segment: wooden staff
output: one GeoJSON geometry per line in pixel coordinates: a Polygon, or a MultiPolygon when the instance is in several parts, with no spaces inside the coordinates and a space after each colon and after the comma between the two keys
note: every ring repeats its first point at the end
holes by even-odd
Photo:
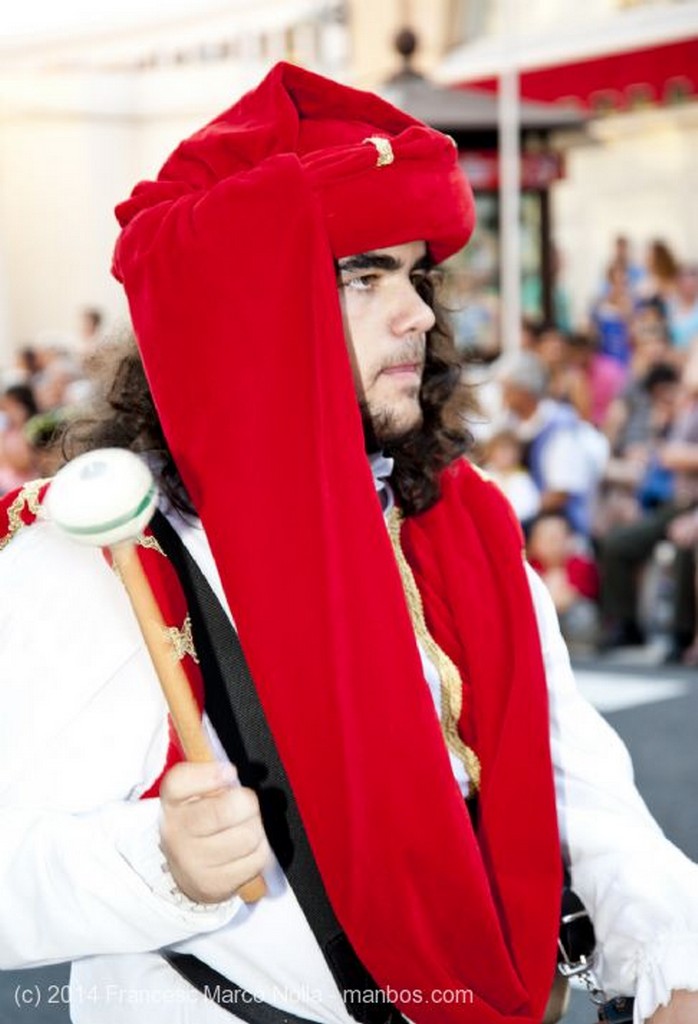
{"type": "MultiPolygon", "coordinates": [[[[109,548],[115,566],[121,578],[143,636],[185,756],[191,762],[211,762],[216,760],[202,724],[199,711],[181,662],[173,654],[164,619],[138,557],[135,542],[156,509],[157,493],[150,470],[136,455],[123,449],[102,449],[79,456],[58,472],[49,489],[46,505],[52,521],[74,540],[94,546],[109,548]]],[[[260,874],[238,889],[238,894],[247,903],[255,902],[267,893],[264,880],[260,874]]]]}

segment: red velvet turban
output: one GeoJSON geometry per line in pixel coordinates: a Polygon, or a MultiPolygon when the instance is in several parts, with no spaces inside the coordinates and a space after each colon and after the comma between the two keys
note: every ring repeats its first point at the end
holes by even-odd
{"type": "MultiPolygon", "coordinates": [[[[438,263],[467,244],[474,226],[474,203],[471,189],[458,164],[456,144],[449,136],[430,128],[371,93],[350,88],[291,65],[278,64],[255,89],[179,146],[160,171],[159,180],[182,183],[205,190],[225,177],[251,169],[274,154],[296,154],[322,205],[331,247],[335,258],[418,240],[426,241],[434,261],[438,263]]],[[[132,197],[117,210],[122,225],[131,219],[142,197],[137,188],[132,197]]]]}

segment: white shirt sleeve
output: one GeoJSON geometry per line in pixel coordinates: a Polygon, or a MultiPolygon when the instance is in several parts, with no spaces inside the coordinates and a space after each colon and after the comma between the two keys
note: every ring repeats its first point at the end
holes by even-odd
{"type": "Polygon", "coordinates": [[[665,837],[635,788],[630,757],[620,738],[582,696],[576,686],[551,599],[541,580],[528,568],[540,633],[549,688],[552,750],[561,838],[575,888],[593,920],[597,941],[597,975],[607,995],[635,995],[635,1021],[640,1024],[678,989],[698,990],[698,867],[665,837]]]}
{"type": "Polygon", "coordinates": [[[116,802],[90,814],[75,815],[38,808],[3,806],[0,812],[2,835],[0,863],[3,897],[0,903],[0,970],[32,966],[102,954],[144,952],[158,949],[224,926],[238,909],[239,899],[197,909],[169,895],[158,845],[159,800],[116,802]]]}
{"type": "Polygon", "coordinates": [[[2,553],[0,579],[0,671],[2,678],[0,728],[0,970],[42,964],[90,955],[154,950],[222,926],[235,914],[238,900],[199,912],[172,895],[159,848],[159,800],[138,800],[160,771],[168,744],[167,713],[157,680],[123,590],[98,550],[81,548],[57,537],[45,523],[20,532],[2,553]]]}

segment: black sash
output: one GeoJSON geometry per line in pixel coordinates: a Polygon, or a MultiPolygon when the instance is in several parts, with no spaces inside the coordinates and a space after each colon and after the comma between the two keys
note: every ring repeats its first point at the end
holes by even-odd
{"type": "MultiPolygon", "coordinates": [[[[309,844],[293,794],[261,706],[237,633],[203,574],[168,520],[158,511],[151,522],[152,531],[178,575],[188,604],[194,641],[204,682],[206,711],[230,759],[235,764],[242,784],[257,791],[264,827],[271,846],[297,898],[345,1002],[346,1010],[361,1024],[400,1024],[405,1020],[387,1000],[357,956],[332,909],[309,844]]],[[[200,991],[222,992],[221,983],[229,986],[230,994],[220,1005],[250,1024],[296,1024],[302,1019],[260,1002],[195,957],[166,951],[165,960],[200,991]]]]}

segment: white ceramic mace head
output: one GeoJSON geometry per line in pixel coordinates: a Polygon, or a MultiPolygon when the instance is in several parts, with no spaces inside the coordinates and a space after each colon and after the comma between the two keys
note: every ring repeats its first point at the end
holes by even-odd
{"type": "Polygon", "coordinates": [[[111,546],[137,538],[151,518],[157,503],[157,489],[150,470],[140,457],[126,449],[104,448],[84,453],[68,463],[57,473],[49,488],[44,505],[48,517],[61,530],[79,543],[102,547],[111,546]]]}

